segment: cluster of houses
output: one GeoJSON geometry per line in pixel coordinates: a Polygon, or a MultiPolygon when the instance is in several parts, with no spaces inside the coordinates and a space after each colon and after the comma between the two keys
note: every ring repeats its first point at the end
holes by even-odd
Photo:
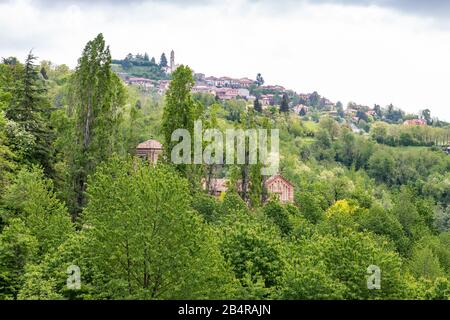
{"type": "MultiPolygon", "coordinates": [[[[203,78],[199,78],[205,80],[199,80],[197,73],[196,76],[197,82],[192,89],[192,93],[204,93],[213,95],[222,100],[228,100],[241,98],[251,102],[253,102],[257,97],[250,95],[249,85],[255,82],[247,78],[239,79],[234,79],[226,77],[218,78],[213,77],[203,78]],[[211,80],[207,81],[207,79],[218,79],[216,80],[211,80]]],[[[141,87],[143,89],[156,89],[159,94],[164,94],[169,87],[170,83],[170,80],[153,80],[141,77],[131,77],[127,76],[122,78],[129,85],[133,85],[141,87]]],[[[263,108],[274,104],[275,94],[263,94],[258,98],[263,108]]],[[[266,90],[272,90],[280,92],[284,92],[285,88],[281,86],[261,86],[261,89],[266,90]]]]}
{"type": "MultiPolygon", "coordinates": [[[[216,96],[219,100],[228,100],[241,98],[253,102],[257,97],[250,95],[250,87],[255,84],[255,80],[244,78],[218,77],[211,76],[207,77],[201,73],[194,73],[194,76],[196,83],[192,90],[193,93],[204,93],[216,96]]],[[[153,80],[142,77],[132,77],[125,73],[119,73],[119,76],[129,85],[133,85],[138,86],[145,90],[156,89],[159,94],[164,94],[167,89],[169,88],[170,80],[153,80]]],[[[274,104],[274,94],[266,94],[260,96],[260,101],[263,107],[274,104]]],[[[172,50],[170,58],[170,63],[165,71],[168,74],[173,73],[178,66],[175,62],[175,52],[172,50]]],[[[287,89],[278,85],[266,85],[259,88],[270,91],[283,92],[287,89]]]]}
{"type": "Polygon", "coordinates": [[[216,96],[221,100],[229,100],[233,99],[242,98],[248,100],[254,99],[254,97],[250,95],[249,89],[243,88],[217,87],[209,86],[208,85],[196,84],[192,89],[192,93],[203,93],[210,94],[216,96]]]}
{"type": "MultiPolygon", "coordinates": [[[[289,181],[279,174],[272,176],[265,180],[264,185],[269,194],[276,195],[282,203],[294,203],[294,186],[289,181]]],[[[151,139],[138,145],[136,149],[136,154],[143,159],[149,162],[150,165],[156,165],[160,156],[163,151],[163,146],[159,141],[151,139]]],[[[228,179],[214,178],[207,183],[204,181],[203,187],[210,194],[219,197],[229,189],[229,183],[228,179]]],[[[237,190],[243,190],[240,187],[238,182],[237,190]]]]}
{"type": "Polygon", "coordinates": [[[198,83],[203,83],[211,87],[226,87],[238,89],[239,88],[246,88],[248,89],[251,85],[255,83],[255,81],[248,78],[235,79],[228,77],[223,77],[217,78],[213,76],[206,77],[202,74],[196,73],[195,77],[198,83]]]}
{"type": "Polygon", "coordinates": [[[153,80],[141,77],[125,77],[124,80],[128,85],[133,85],[138,86],[143,89],[156,89],[159,94],[164,94],[167,89],[168,89],[170,84],[170,80],[153,80]]]}
{"type": "Polygon", "coordinates": [[[427,121],[424,119],[412,119],[404,121],[403,125],[410,126],[425,126],[427,125],[427,121]]]}

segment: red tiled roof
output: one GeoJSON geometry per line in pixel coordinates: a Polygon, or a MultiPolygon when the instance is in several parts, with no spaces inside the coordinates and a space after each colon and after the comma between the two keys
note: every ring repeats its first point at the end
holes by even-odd
{"type": "Polygon", "coordinates": [[[274,181],[278,179],[280,179],[287,183],[288,185],[293,186],[289,181],[279,174],[277,174],[272,176],[266,180],[266,185],[268,185],[274,181]]]}

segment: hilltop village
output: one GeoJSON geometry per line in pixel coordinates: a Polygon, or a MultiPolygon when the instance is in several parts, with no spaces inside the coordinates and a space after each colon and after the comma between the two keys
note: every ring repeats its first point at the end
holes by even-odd
{"type": "MultiPolygon", "coordinates": [[[[261,111],[272,112],[283,108],[308,120],[318,122],[321,116],[327,115],[342,123],[347,123],[354,133],[368,134],[369,124],[376,121],[382,121],[392,124],[402,124],[406,126],[425,126],[429,125],[444,126],[445,124],[437,119],[433,119],[428,109],[424,109],[417,114],[408,114],[390,104],[384,108],[376,104],[372,107],[350,102],[345,107],[340,101],[334,102],[320,95],[315,91],[311,93],[298,93],[279,84],[273,85],[266,84],[262,75],[258,74],[254,80],[247,77],[237,78],[226,76],[207,76],[203,73],[194,72],[195,84],[191,90],[194,95],[211,95],[218,101],[224,101],[237,100],[244,101],[247,107],[253,106],[261,111]]],[[[169,60],[162,53],[159,64],[154,57],[150,59],[147,54],[128,55],[124,60],[113,60],[113,70],[123,79],[126,84],[139,87],[143,92],[152,92],[162,96],[168,90],[171,80],[171,74],[178,66],[175,60],[175,53],[172,49],[169,60]]]]}

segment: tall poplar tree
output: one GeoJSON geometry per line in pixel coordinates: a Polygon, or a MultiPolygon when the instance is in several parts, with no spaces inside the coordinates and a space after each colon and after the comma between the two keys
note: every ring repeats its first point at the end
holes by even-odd
{"type": "MultiPolygon", "coordinates": [[[[193,138],[194,121],[199,115],[199,106],[192,100],[191,90],[195,83],[192,73],[192,70],[187,66],[181,65],[172,75],[173,79],[166,94],[166,102],[163,113],[162,128],[165,142],[164,145],[166,158],[170,159],[171,153],[174,146],[178,144],[178,142],[171,142],[172,133],[178,129],[187,129],[193,138]]],[[[186,165],[178,165],[178,170],[182,172],[186,173],[186,165]]]]}
{"type": "Polygon", "coordinates": [[[121,110],[125,103],[125,89],[120,79],[110,70],[111,56],[109,48],[105,43],[104,36],[100,34],[93,40],[88,42],[79,60],[78,65],[71,81],[70,91],[71,109],[73,113],[75,125],[74,132],[74,144],[71,157],[71,173],[74,196],[72,209],[75,217],[85,204],[85,193],[87,176],[95,170],[97,164],[105,160],[118,149],[118,126],[121,119],[121,110]]]}

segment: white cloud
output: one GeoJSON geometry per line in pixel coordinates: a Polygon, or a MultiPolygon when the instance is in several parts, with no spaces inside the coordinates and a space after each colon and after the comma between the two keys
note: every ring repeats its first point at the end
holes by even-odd
{"type": "Polygon", "coordinates": [[[447,78],[450,73],[450,30],[438,28],[431,18],[403,15],[397,11],[373,6],[363,7],[307,3],[277,7],[276,14],[268,4],[244,1],[216,1],[204,6],[200,0],[195,6],[181,6],[175,3],[137,1],[125,6],[100,4],[91,6],[70,4],[47,8],[23,1],[0,3],[0,56],[15,55],[22,59],[31,47],[42,58],[74,66],[86,42],[102,31],[110,45],[114,57],[122,57],[131,52],[147,52],[159,59],[160,52],[175,49],[178,62],[189,64],[197,71],[215,75],[246,76],[253,77],[260,71],[268,82],[281,84],[300,92],[317,91],[333,100],[354,101],[369,105],[376,103],[383,105],[391,103],[413,113],[427,106],[440,118],[450,120],[450,114],[447,110],[447,78]]]}

